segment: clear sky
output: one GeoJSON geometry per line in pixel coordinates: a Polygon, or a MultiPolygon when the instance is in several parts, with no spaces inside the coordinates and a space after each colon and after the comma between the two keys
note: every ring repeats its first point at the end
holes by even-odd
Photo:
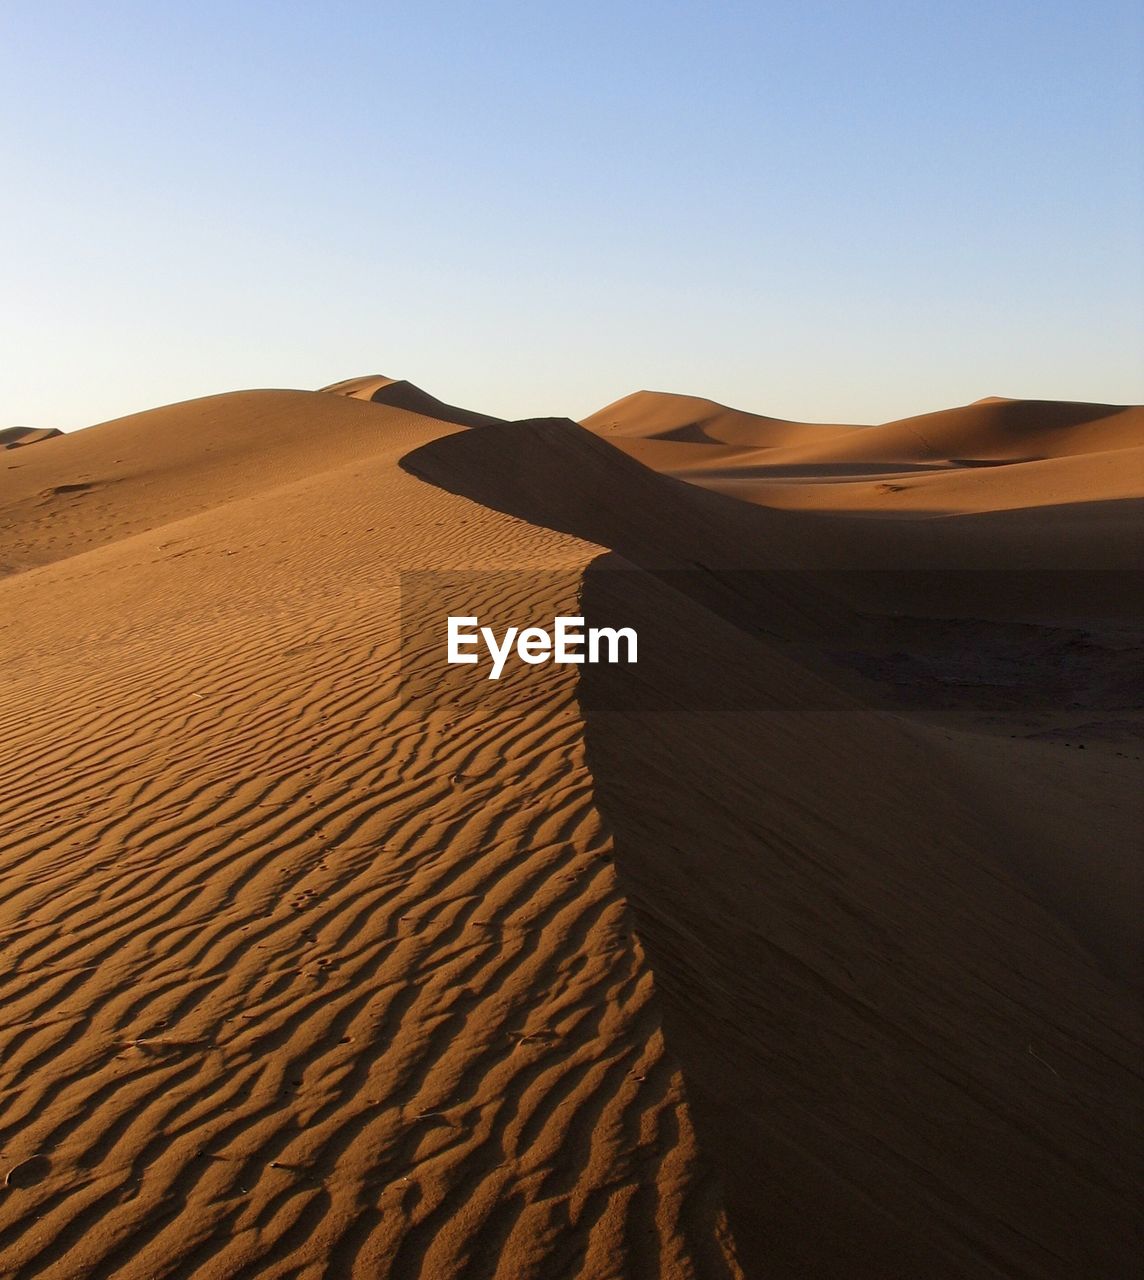
{"type": "Polygon", "coordinates": [[[275,0],[1,0],[0,18],[0,424],[74,427],[197,395],[252,386],[310,387],[371,371],[410,379],[443,398],[504,416],[583,415],[640,387],[697,393],[759,412],[816,420],[879,421],[996,394],[1117,401],[1144,400],[1144,136],[1142,7],[1137,0],[793,0],[624,2],[275,0]]]}

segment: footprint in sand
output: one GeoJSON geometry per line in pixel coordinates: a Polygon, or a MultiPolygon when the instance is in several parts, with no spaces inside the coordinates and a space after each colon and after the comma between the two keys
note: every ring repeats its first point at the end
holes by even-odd
{"type": "Polygon", "coordinates": [[[11,1188],[29,1188],[43,1181],[51,1171],[51,1162],[46,1156],[36,1155],[11,1166],[4,1180],[4,1186],[11,1188]]]}

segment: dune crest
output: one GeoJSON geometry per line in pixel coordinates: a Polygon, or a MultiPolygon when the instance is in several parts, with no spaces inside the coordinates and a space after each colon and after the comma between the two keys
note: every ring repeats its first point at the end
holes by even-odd
{"type": "Polygon", "coordinates": [[[494,417],[445,403],[408,381],[391,379],[380,375],[369,376],[343,381],[321,389],[324,392],[386,405],[440,421],[471,427],[491,424],[502,420],[494,417]]]}
{"type": "Polygon", "coordinates": [[[34,428],[17,426],[0,429],[0,449],[13,449],[26,446],[53,438],[61,436],[63,432],[53,428],[34,428]]]}
{"type": "Polygon", "coordinates": [[[720,444],[748,448],[773,448],[812,442],[855,429],[842,425],[801,423],[740,411],[707,399],[662,392],[640,391],[619,400],[583,420],[583,425],[594,432],[622,437],[675,442],[720,444]]]}

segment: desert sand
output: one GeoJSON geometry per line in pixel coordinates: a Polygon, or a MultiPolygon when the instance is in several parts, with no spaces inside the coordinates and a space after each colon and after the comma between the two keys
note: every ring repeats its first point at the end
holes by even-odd
{"type": "Polygon", "coordinates": [[[587,418],[509,422],[443,403],[410,383],[372,375],[317,391],[251,390],[174,405],[64,435],[11,438],[0,462],[0,664],[0,1276],[25,1277],[395,1277],[1100,1278],[1131,1276],[1139,1252],[1141,896],[1141,504],[1144,497],[1144,410],[997,399],[875,427],[789,423],[691,397],[639,392],[587,418]],[[641,629],[638,666],[515,668],[495,685],[440,668],[446,599],[486,617],[625,619],[641,629]]]}
{"type": "Polygon", "coordinates": [[[7,449],[12,449],[31,444],[63,434],[55,429],[47,429],[24,427],[18,427],[0,428],[0,448],[7,449]]]}

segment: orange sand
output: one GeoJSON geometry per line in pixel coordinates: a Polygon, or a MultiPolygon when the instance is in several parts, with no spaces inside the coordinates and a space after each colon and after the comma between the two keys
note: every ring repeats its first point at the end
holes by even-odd
{"type": "Polygon", "coordinates": [[[373,376],[315,392],[248,391],[176,405],[4,452],[0,464],[0,659],[7,677],[0,702],[0,1274],[18,1277],[828,1277],[1120,1277],[1135,1261],[1138,1113],[1140,619],[1132,575],[1140,566],[1142,410],[999,400],[874,428],[788,424],[689,398],[640,393],[588,419],[509,423],[444,404],[409,384],[373,376]],[[399,574],[463,570],[474,611],[544,621],[559,613],[633,617],[648,640],[638,667],[516,669],[500,688],[444,682],[430,638],[400,636],[399,574]]]}

